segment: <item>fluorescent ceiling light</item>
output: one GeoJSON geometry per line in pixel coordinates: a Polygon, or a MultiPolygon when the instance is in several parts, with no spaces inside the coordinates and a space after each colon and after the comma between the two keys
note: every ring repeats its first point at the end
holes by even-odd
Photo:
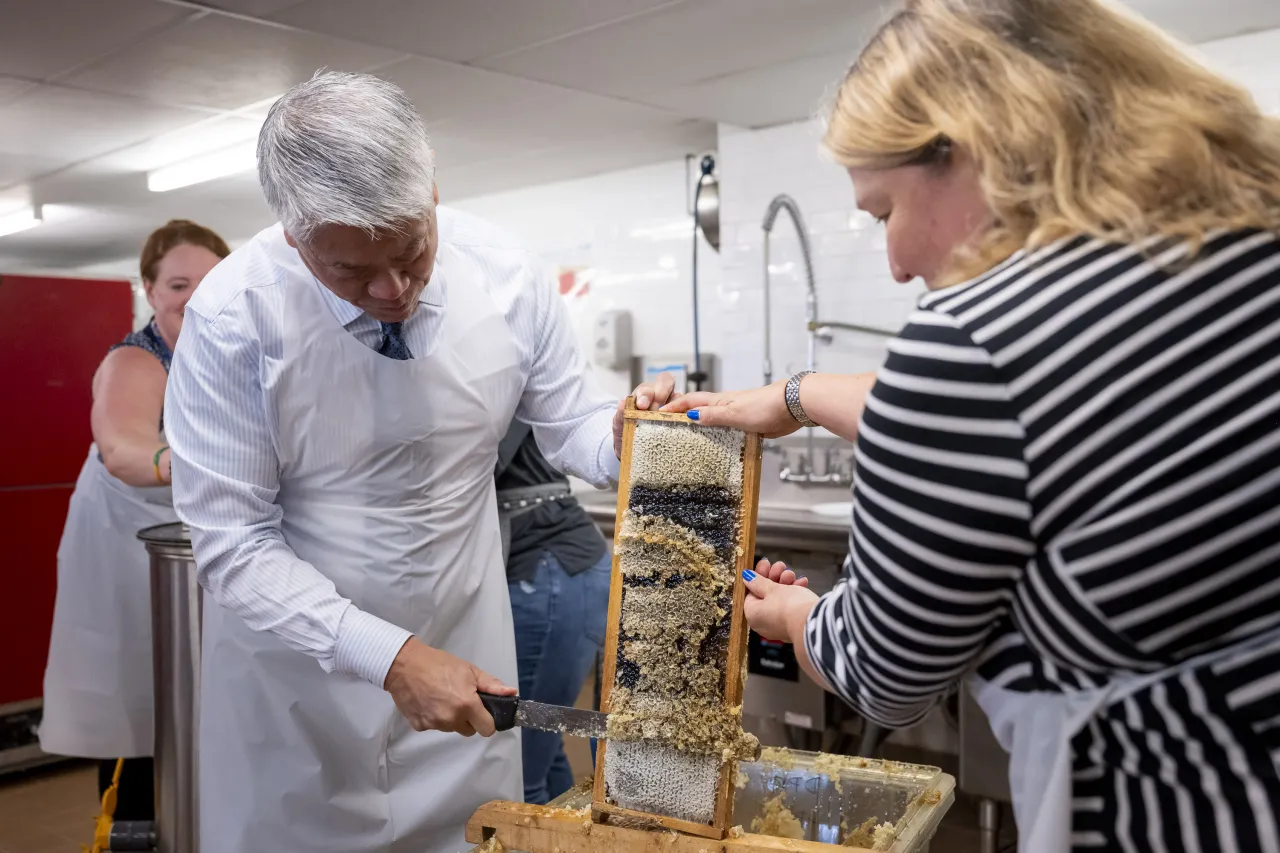
{"type": "Polygon", "coordinates": [[[148,189],[153,192],[163,192],[253,170],[256,166],[256,142],[236,146],[196,157],[148,172],[147,177],[148,189]]]}
{"type": "Polygon", "coordinates": [[[0,236],[13,234],[33,228],[41,224],[43,220],[40,211],[33,207],[29,207],[0,215],[0,236]]]}

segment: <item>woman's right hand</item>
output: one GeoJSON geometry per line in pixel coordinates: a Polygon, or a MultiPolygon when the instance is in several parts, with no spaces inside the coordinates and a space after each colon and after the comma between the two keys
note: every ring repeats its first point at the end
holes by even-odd
{"type": "Polygon", "coordinates": [[[802,587],[808,587],[808,579],[804,577],[799,577],[782,562],[775,562],[771,564],[768,559],[761,559],[757,564],[754,570],[757,575],[782,585],[792,585],[802,587]]]}
{"type": "Polygon", "coordinates": [[[785,393],[786,379],[764,387],[745,391],[727,392],[694,392],[683,395],[662,407],[663,412],[688,413],[691,419],[702,425],[729,427],[760,434],[767,438],[777,438],[796,432],[801,426],[791,414],[786,404],[785,393]]]}

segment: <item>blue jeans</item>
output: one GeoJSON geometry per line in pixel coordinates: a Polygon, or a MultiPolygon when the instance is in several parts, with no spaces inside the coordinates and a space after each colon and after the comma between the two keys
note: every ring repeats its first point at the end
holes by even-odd
{"type": "MultiPolygon", "coordinates": [[[[601,650],[606,628],[612,560],[608,553],[593,567],[571,577],[551,553],[543,552],[532,579],[509,583],[515,632],[520,696],[538,702],[572,707],[601,650]]],[[[544,805],[573,787],[574,780],[560,734],[525,729],[521,731],[525,802],[544,805]]]]}

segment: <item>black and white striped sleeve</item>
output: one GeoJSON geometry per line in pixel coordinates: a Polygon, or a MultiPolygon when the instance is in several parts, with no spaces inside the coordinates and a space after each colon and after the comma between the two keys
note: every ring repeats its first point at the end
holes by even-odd
{"type": "Polygon", "coordinates": [[[918,722],[979,655],[998,620],[1009,611],[1015,585],[1035,549],[1029,529],[1024,434],[1006,387],[986,350],[975,345],[953,316],[921,309],[889,347],[889,355],[868,398],[857,441],[849,578],[822,599],[809,618],[805,641],[809,657],[828,683],[856,710],[880,724],[899,728],[918,722]]]}

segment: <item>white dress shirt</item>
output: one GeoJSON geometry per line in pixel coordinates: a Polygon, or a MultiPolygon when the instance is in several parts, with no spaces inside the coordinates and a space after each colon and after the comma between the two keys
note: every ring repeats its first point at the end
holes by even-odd
{"type": "MultiPolygon", "coordinates": [[[[218,604],[238,615],[254,630],[269,630],[288,646],[314,656],[325,670],[356,674],[379,686],[409,632],[354,607],[323,574],[295,554],[281,532],[282,507],[275,500],[283,484],[275,448],[277,436],[267,392],[282,354],[285,280],[317,288],[336,317],[359,341],[376,350],[383,338],[378,322],[319,283],[285,242],[279,225],[265,230],[211,270],[189,302],[166,393],[166,433],[172,449],[175,509],[190,527],[200,582],[218,604]]],[[[617,479],[619,464],[613,452],[612,422],[616,401],[600,392],[576,343],[567,310],[540,262],[503,232],[473,217],[439,207],[440,245],[435,269],[402,333],[415,358],[429,354],[444,317],[450,265],[473,265],[483,271],[484,287],[505,318],[518,349],[525,383],[515,417],[532,425],[541,449],[552,464],[602,488],[617,479]]]]}

